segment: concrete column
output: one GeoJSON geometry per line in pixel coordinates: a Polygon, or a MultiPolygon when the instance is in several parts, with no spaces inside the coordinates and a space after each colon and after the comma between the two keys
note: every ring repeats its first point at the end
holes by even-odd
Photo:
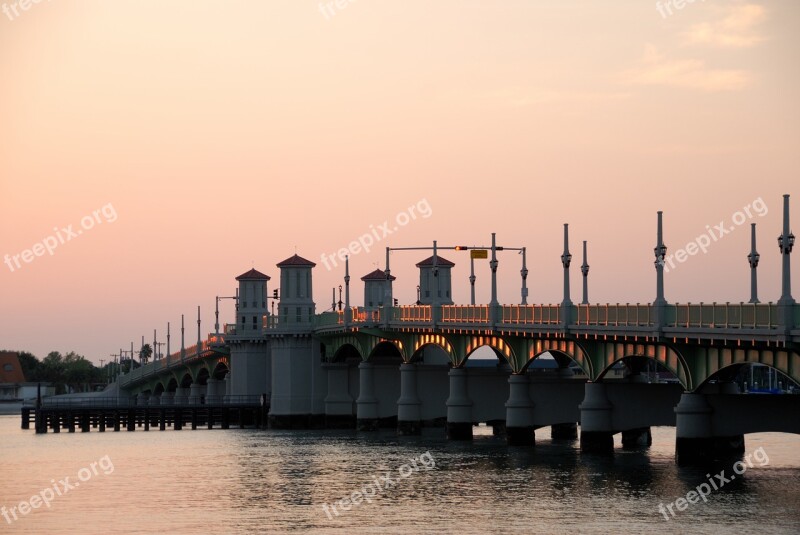
{"type": "Polygon", "coordinates": [[[420,407],[421,403],[417,394],[416,371],[416,364],[403,363],[400,367],[401,397],[397,400],[398,423],[397,431],[399,435],[417,435],[421,434],[421,412],[420,407]]]}
{"type": "Polygon", "coordinates": [[[136,398],[136,405],[143,406],[148,404],[149,396],[149,394],[145,393],[139,393],[136,398]]]}
{"type": "Polygon", "coordinates": [[[165,405],[173,405],[174,403],[175,392],[163,392],[161,396],[160,405],[164,406],[165,405]]]}
{"type": "Polygon", "coordinates": [[[612,406],[606,395],[606,386],[602,383],[590,383],[585,383],[585,397],[579,408],[581,413],[581,431],[580,440],[581,450],[587,452],[612,453],[614,448],[612,422],[612,406]]]}
{"type": "Polygon", "coordinates": [[[161,394],[154,394],[152,395],[151,395],[148,401],[148,405],[152,406],[156,406],[160,405],[161,398],[161,394]]]}
{"type": "Polygon", "coordinates": [[[205,399],[207,404],[211,404],[216,405],[222,402],[221,397],[218,397],[218,385],[221,385],[221,381],[215,378],[209,377],[207,381],[205,392],[205,399]]]}
{"type": "Polygon", "coordinates": [[[675,409],[676,417],[676,461],[679,465],[700,464],[744,453],[744,435],[724,436],[714,436],[713,432],[712,417],[713,411],[704,394],[690,393],[684,393],[675,409]]]}
{"type": "Polygon", "coordinates": [[[357,405],[357,428],[361,431],[374,431],[378,430],[379,417],[378,416],[378,401],[374,394],[374,373],[373,365],[368,362],[363,362],[359,364],[359,396],[356,401],[357,405]]]}
{"type": "Polygon", "coordinates": [[[533,423],[533,403],[529,395],[529,377],[526,373],[521,375],[513,374],[508,377],[509,387],[509,398],[505,405],[506,409],[506,433],[508,445],[533,445],[535,441],[535,433],[533,423]]]}
{"type": "Polygon", "coordinates": [[[472,440],[472,402],[468,395],[467,382],[467,371],[463,368],[451,368],[448,374],[449,378],[449,396],[446,403],[447,407],[447,438],[453,440],[472,440]]]}
{"type": "Polygon", "coordinates": [[[349,428],[353,427],[353,400],[349,393],[349,376],[348,365],[344,363],[330,363],[322,365],[327,373],[327,395],[324,400],[325,406],[325,426],[328,428],[349,428]]]}
{"type": "Polygon", "coordinates": [[[230,403],[231,390],[232,386],[231,377],[230,371],[224,378],[224,396],[223,403],[230,403]]]}
{"type": "Polygon", "coordinates": [[[200,404],[201,398],[205,391],[206,387],[198,383],[192,383],[189,390],[190,390],[188,398],[187,403],[191,405],[196,404],[200,404]]]}
{"type": "Polygon", "coordinates": [[[191,389],[187,388],[178,387],[175,392],[173,400],[173,405],[184,405],[188,403],[188,397],[191,389]]]}

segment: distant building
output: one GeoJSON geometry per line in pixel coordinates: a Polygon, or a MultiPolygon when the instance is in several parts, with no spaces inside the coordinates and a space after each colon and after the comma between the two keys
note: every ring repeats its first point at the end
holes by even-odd
{"type": "MultiPolygon", "coordinates": [[[[0,401],[16,401],[35,398],[37,394],[38,383],[30,383],[25,381],[25,377],[20,364],[18,353],[14,352],[0,352],[0,401]]],[[[55,388],[43,383],[42,386],[42,396],[51,395],[55,395],[55,388]]]]}

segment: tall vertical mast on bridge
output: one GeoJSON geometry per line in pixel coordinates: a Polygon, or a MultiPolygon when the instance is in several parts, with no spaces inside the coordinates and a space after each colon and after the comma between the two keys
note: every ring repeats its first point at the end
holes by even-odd
{"type": "Polygon", "coordinates": [[[791,279],[790,256],[795,240],[795,236],[791,233],[789,215],[789,195],[785,193],[783,207],[784,211],[783,216],[783,232],[778,238],[778,242],[782,256],[782,295],[778,301],[780,320],[781,326],[787,336],[794,327],[794,309],[795,301],[791,294],[791,279]]]}
{"type": "Polygon", "coordinates": [[[167,359],[169,359],[170,353],[170,324],[168,321],[167,326],[167,337],[166,335],[167,340],[166,345],[167,349],[166,353],[167,357],[167,359]]]}
{"type": "Polygon", "coordinates": [[[564,249],[561,257],[562,265],[564,270],[563,281],[563,295],[562,306],[567,307],[571,306],[572,304],[570,296],[570,283],[569,270],[572,256],[569,251],[569,245],[568,224],[564,223],[564,249]]]}
{"type": "Polygon", "coordinates": [[[757,269],[760,257],[756,249],[756,223],[751,223],[751,251],[748,257],[749,264],[751,268],[751,296],[749,302],[753,304],[760,303],[757,294],[757,269]]]}
{"type": "Polygon", "coordinates": [[[197,352],[196,350],[197,355],[199,355],[201,351],[202,342],[201,335],[201,323],[200,306],[198,305],[197,309],[198,313],[197,326],[198,326],[197,331],[197,352]]]}
{"type": "Polygon", "coordinates": [[[491,274],[491,295],[490,306],[495,307],[499,305],[497,294],[497,272],[498,262],[496,254],[497,249],[496,242],[496,232],[491,234],[492,243],[491,250],[492,257],[490,262],[491,274]]]}
{"type": "Polygon", "coordinates": [[[782,294],[777,304],[791,305],[795,302],[791,294],[791,280],[790,255],[795,241],[795,237],[790,230],[789,199],[789,194],[783,196],[784,201],[783,206],[783,232],[778,238],[779,247],[782,254],[782,294]]]}
{"type": "Polygon", "coordinates": [[[345,262],[345,266],[346,270],[345,275],[345,301],[344,324],[345,326],[349,325],[352,319],[352,312],[350,306],[350,290],[349,286],[350,282],[349,267],[349,255],[346,255],[345,262]]]}
{"type": "MultiPolygon", "coordinates": [[[[522,257],[522,268],[520,272],[522,280],[521,297],[521,305],[527,305],[527,300],[528,292],[526,280],[528,275],[528,270],[526,266],[526,248],[522,247],[521,251],[522,257]]],[[[474,303],[474,293],[473,295],[473,305],[474,303]]]]}
{"type": "Polygon", "coordinates": [[[589,304],[588,295],[588,280],[589,266],[587,262],[587,242],[585,239],[583,242],[583,263],[581,267],[581,271],[583,279],[583,287],[582,304],[589,304]]]}
{"type": "Polygon", "coordinates": [[[184,318],[184,314],[182,314],[181,317],[181,352],[180,350],[181,357],[181,361],[185,361],[185,335],[184,318]]]}
{"type": "Polygon", "coordinates": [[[657,295],[653,304],[657,306],[662,306],[668,304],[664,296],[664,280],[663,276],[664,264],[667,248],[663,242],[662,211],[657,211],[657,243],[654,249],[655,261],[655,267],[657,274],[657,295]]]}

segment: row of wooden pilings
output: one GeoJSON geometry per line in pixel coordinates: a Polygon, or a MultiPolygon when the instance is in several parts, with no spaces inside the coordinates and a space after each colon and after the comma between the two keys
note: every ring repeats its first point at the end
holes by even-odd
{"type": "Polygon", "coordinates": [[[187,426],[194,430],[200,427],[228,429],[232,426],[240,428],[250,427],[259,428],[266,428],[269,405],[204,405],[161,407],[138,406],[117,408],[80,406],[81,407],[38,408],[26,407],[22,409],[22,429],[30,429],[32,419],[36,433],[59,432],[64,429],[70,432],[89,432],[93,427],[103,433],[107,430],[119,431],[123,429],[134,432],[138,427],[148,431],[152,429],[165,430],[169,428],[180,430],[187,426]]]}

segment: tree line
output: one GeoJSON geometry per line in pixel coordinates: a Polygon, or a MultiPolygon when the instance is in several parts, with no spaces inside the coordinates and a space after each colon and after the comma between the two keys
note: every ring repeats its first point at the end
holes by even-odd
{"type": "MultiPolygon", "coordinates": [[[[56,387],[56,394],[90,391],[114,378],[119,364],[112,362],[108,363],[101,367],[97,367],[83,356],[71,351],[63,355],[57,351],[50,352],[44,359],[40,360],[31,352],[17,352],[22,371],[27,382],[36,382],[49,383],[56,387]]],[[[139,366],[136,362],[131,363],[129,360],[122,363],[122,368],[124,372],[130,368],[139,366]]]]}

